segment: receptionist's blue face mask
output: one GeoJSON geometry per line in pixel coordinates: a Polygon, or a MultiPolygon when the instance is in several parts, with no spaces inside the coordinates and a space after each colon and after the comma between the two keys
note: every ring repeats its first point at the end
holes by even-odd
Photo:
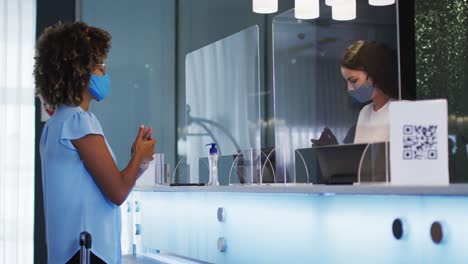
{"type": "Polygon", "coordinates": [[[348,92],[350,96],[357,100],[358,102],[362,103],[370,101],[373,93],[374,88],[367,80],[364,84],[358,87],[353,90],[351,90],[348,92]]]}
{"type": "Polygon", "coordinates": [[[109,95],[110,91],[110,79],[108,74],[105,74],[101,76],[93,74],[91,76],[90,82],[90,86],[89,90],[90,92],[97,101],[101,101],[103,100],[109,95]]]}

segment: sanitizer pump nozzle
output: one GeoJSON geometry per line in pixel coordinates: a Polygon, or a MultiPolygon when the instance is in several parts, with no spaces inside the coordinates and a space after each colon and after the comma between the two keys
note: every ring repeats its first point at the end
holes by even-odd
{"type": "Polygon", "coordinates": [[[218,150],[217,152],[216,143],[210,143],[205,146],[211,146],[209,153],[208,162],[209,160],[209,180],[208,185],[212,185],[217,186],[219,185],[217,170],[218,150]]]}

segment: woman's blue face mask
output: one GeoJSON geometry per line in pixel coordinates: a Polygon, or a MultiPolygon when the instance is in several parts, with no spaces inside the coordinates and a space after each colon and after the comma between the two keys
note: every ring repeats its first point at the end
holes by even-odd
{"type": "Polygon", "coordinates": [[[99,75],[92,74],[91,77],[90,82],[90,86],[89,90],[90,92],[97,101],[101,101],[103,100],[109,95],[110,91],[110,79],[108,74],[105,74],[101,76],[99,75]]]}
{"type": "Polygon", "coordinates": [[[364,84],[358,87],[353,90],[349,90],[348,92],[350,96],[357,100],[358,102],[362,103],[367,102],[371,100],[374,88],[367,80],[364,84]]]}

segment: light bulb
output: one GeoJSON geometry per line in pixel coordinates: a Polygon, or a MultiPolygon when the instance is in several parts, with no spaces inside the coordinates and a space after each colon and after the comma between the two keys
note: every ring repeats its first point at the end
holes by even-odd
{"type": "Polygon", "coordinates": [[[333,6],[333,5],[341,3],[344,3],[348,0],[325,0],[325,4],[329,6],[333,6]]]}
{"type": "Polygon", "coordinates": [[[395,3],[395,0],[369,0],[369,4],[373,6],[384,6],[391,5],[395,3]]]}
{"type": "Polygon", "coordinates": [[[337,3],[332,6],[332,18],[335,20],[339,21],[343,21],[352,20],[356,18],[356,0],[349,0],[337,3]]]}
{"type": "Polygon", "coordinates": [[[253,12],[261,14],[269,14],[274,13],[278,11],[278,0],[252,0],[253,8],[253,12]]]}
{"type": "Polygon", "coordinates": [[[319,17],[320,9],[320,5],[319,0],[295,0],[295,18],[304,20],[307,19],[314,19],[319,17]]]}

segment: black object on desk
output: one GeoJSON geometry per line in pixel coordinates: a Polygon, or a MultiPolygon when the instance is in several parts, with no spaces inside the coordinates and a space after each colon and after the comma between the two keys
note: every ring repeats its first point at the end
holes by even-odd
{"type": "MultiPolygon", "coordinates": [[[[322,146],[303,149],[297,149],[298,153],[302,156],[299,160],[296,153],[296,173],[306,173],[302,167],[305,161],[308,170],[307,171],[309,175],[309,182],[316,184],[350,184],[357,182],[360,159],[365,149],[367,144],[347,144],[341,145],[322,146]]],[[[298,176],[295,177],[302,178],[301,181],[307,181],[306,176],[298,176]]]]}
{"type": "Polygon", "coordinates": [[[203,186],[206,184],[204,183],[171,183],[170,186],[203,186]]]}

